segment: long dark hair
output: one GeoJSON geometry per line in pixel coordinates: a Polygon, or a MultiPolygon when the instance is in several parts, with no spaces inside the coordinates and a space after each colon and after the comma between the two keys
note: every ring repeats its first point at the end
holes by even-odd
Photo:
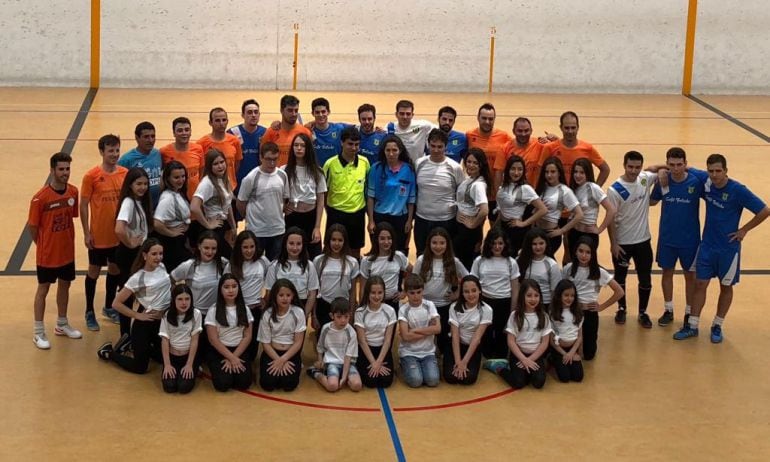
{"type": "MultiPolygon", "coordinates": [[[[464,159],[466,163],[469,156],[473,156],[479,164],[479,178],[481,178],[485,181],[486,193],[489,194],[491,189],[492,182],[489,163],[488,164],[488,159],[484,151],[478,148],[470,148],[467,153],[464,159]]],[[[468,185],[469,189],[472,183],[468,185]]]]}
{"type": "Polygon", "coordinates": [[[438,236],[445,239],[446,243],[446,250],[441,258],[444,272],[444,279],[450,286],[454,286],[458,285],[458,278],[452,240],[445,228],[438,227],[431,230],[427,236],[426,243],[422,257],[422,263],[419,275],[425,282],[432,278],[433,274],[432,268],[434,259],[439,258],[433,252],[430,245],[432,238],[438,236]]]}
{"type": "Polygon", "coordinates": [[[380,176],[380,181],[385,182],[386,174],[388,168],[387,159],[385,152],[385,149],[388,143],[395,143],[399,151],[398,160],[408,165],[412,172],[415,172],[415,167],[403,142],[398,136],[390,134],[388,135],[381,141],[378,156],[378,162],[374,165],[378,165],[380,176]]]}
{"type": "Polygon", "coordinates": [[[289,236],[294,235],[300,236],[302,240],[302,249],[298,257],[298,263],[303,272],[306,272],[309,262],[309,254],[307,248],[307,237],[305,233],[300,227],[292,226],[284,234],[280,251],[277,261],[283,270],[287,270],[290,266],[287,248],[287,244],[289,236]]]}
{"type": "Polygon", "coordinates": [[[318,164],[312,140],[307,134],[300,133],[293,138],[289,153],[288,160],[284,170],[287,175],[290,187],[297,181],[296,169],[297,167],[297,161],[293,143],[299,138],[305,142],[305,165],[308,175],[313,177],[317,185],[324,173],[318,164]]]}
{"type": "Polygon", "coordinates": [[[196,268],[201,262],[201,257],[200,246],[204,240],[214,240],[217,244],[217,251],[213,259],[216,269],[218,275],[223,275],[224,271],[224,265],[219,253],[219,241],[215,233],[211,230],[206,230],[199,234],[197,241],[197,244],[193,250],[194,268],[196,268]]]}
{"type": "Polygon", "coordinates": [[[152,203],[149,185],[149,177],[146,171],[140,167],[134,167],[128,170],[122,185],[120,193],[118,210],[116,214],[116,219],[122,204],[125,199],[129,199],[133,200],[135,204],[141,207],[144,212],[146,220],[146,224],[148,235],[153,229],[153,222],[152,203]],[[131,187],[134,182],[141,178],[145,178],[148,183],[148,188],[144,195],[140,198],[134,197],[131,187]]]}
{"type": "Polygon", "coordinates": [[[237,320],[237,326],[248,327],[248,319],[246,309],[246,305],[242,293],[240,283],[236,277],[231,273],[224,273],[219,281],[217,292],[217,297],[215,317],[218,324],[222,326],[230,327],[227,319],[226,302],[222,294],[222,288],[225,282],[234,280],[238,287],[238,292],[236,296],[235,301],[237,320]]]}
{"type": "Polygon", "coordinates": [[[188,185],[188,173],[186,168],[180,161],[172,160],[163,167],[161,190],[169,190],[173,191],[173,189],[169,183],[171,175],[174,170],[183,170],[185,173],[185,180],[182,186],[178,192],[184,199],[184,200],[189,202],[187,189],[188,185]]]}
{"type": "Polygon", "coordinates": [[[331,239],[334,232],[337,232],[341,234],[343,239],[343,245],[340,252],[341,256],[341,264],[340,285],[345,277],[345,272],[347,264],[347,257],[350,253],[350,249],[347,232],[344,226],[335,223],[330,226],[326,232],[324,239],[323,255],[321,260],[321,264],[318,273],[318,277],[320,278],[324,270],[329,258],[332,258],[331,243],[331,239]]]}
{"type": "Polygon", "coordinates": [[[591,257],[588,264],[589,274],[587,279],[594,280],[598,280],[600,277],[600,266],[598,262],[597,249],[593,239],[587,236],[582,236],[575,242],[574,252],[572,256],[572,265],[570,271],[570,276],[574,278],[577,272],[579,266],[579,262],[577,256],[577,252],[580,245],[587,245],[591,251],[591,257]]]}
{"type": "Polygon", "coordinates": [[[235,275],[238,280],[243,280],[243,265],[245,261],[241,249],[244,242],[249,239],[253,241],[255,245],[254,261],[260,260],[264,252],[260,245],[256,236],[251,230],[244,230],[238,234],[234,243],[233,250],[230,261],[230,269],[233,275],[235,275]]]}
{"type": "Polygon", "coordinates": [[[144,255],[154,246],[163,246],[157,238],[147,238],[142,244],[132,264],[131,271],[132,274],[135,273],[144,267],[145,263],[144,255]]]}
{"type": "Polygon", "coordinates": [[[186,294],[191,298],[190,306],[186,312],[182,322],[186,323],[193,319],[194,315],[194,300],[191,288],[186,284],[178,284],[173,286],[171,292],[171,301],[168,309],[166,313],[166,319],[168,323],[174,326],[178,326],[178,319],[179,313],[176,304],[176,297],[182,294],[186,294]]]}
{"type": "Polygon", "coordinates": [[[525,275],[532,262],[534,255],[533,256],[532,245],[533,241],[537,238],[543,239],[545,242],[547,247],[549,240],[546,231],[540,228],[533,227],[525,234],[518,258],[517,259],[517,263],[520,273],[520,280],[525,279],[525,275]]]}
{"type": "Polygon", "coordinates": [[[541,289],[538,283],[531,279],[524,279],[521,283],[518,296],[517,305],[514,315],[514,321],[519,331],[523,328],[523,324],[525,317],[525,306],[526,304],[525,297],[527,290],[531,289],[536,290],[540,297],[538,305],[535,312],[538,318],[538,322],[537,329],[540,330],[545,327],[546,317],[545,307],[543,306],[541,289]]]}
{"type": "Polygon", "coordinates": [[[495,240],[502,238],[504,245],[501,253],[501,257],[508,258],[510,254],[509,244],[506,233],[498,226],[493,226],[487,234],[483,242],[482,251],[482,257],[486,259],[493,258],[492,248],[495,240]]]}
{"type": "Polygon", "coordinates": [[[546,159],[543,164],[541,169],[537,184],[536,191],[538,195],[542,196],[546,189],[548,185],[545,177],[546,167],[553,164],[556,168],[558,172],[558,179],[559,183],[566,185],[566,178],[564,168],[562,163],[560,159],[553,156],[546,159]]]}
{"type": "Polygon", "coordinates": [[[389,255],[388,256],[388,261],[393,261],[396,251],[396,242],[397,236],[394,228],[389,222],[381,222],[377,223],[371,241],[371,247],[370,251],[367,255],[370,261],[375,261],[380,255],[380,248],[378,239],[381,232],[386,231],[390,233],[392,239],[392,243],[389,255]]]}
{"type": "Polygon", "coordinates": [[[563,313],[562,296],[565,291],[572,289],[575,293],[575,297],[573,302],[569,309],[573,316],[575,325],[578,326],[583,318],[583,312],[579,305],[577,297],[577,289],[574,283],[570,280],[566,279],[562,279],[557,285],[552,296],[550,308],[550,316],[552,320],[561,322],[563,319],[563,313]]]}
{"type": "Polygon", "coordinates": [[[271,318],[271,322],[278,322],[277,305],[277,299],[278,293],[281,288],[288,288],[292,293],[292,300],[291,304],[293,305],[299,302],[299,297],[296,288],[292,282],[285,278],[280,278],[275,281],[269,292],[269,297],[267,302],[266,309],[272,309],[271,318]]]}
{"type": "Polygon", "coordinates": [[[206,153],[204,158],[205,160],[203,177],[208,177],[214,187],[220,206],[224,207],[227,205],[225,197],[227,192],[232,193],[232,185],[230,185],[229,176],[226,168],[221,180],[226,191],[222,189],[219,185],[218,179],[212,171],[214,161],[221,156],[226,161],[225,155],[220,151],[215,148],[210,148],[206,153]]]}
{"type": "MultiPolygon", "coordinates": [[[[365,307],[369,307],[369,299],[371,291],[372,286],[376,285],[380,285],[383,289],[383,299],[386,286],[384,280],[381,276],[377,275],[371,275],[366,281],[365,285],[364,285],[361,303],[361,306],[365,307]]],[[[381,305],[385,303],[384,298],[382,302],[381,300],[381,305]]]]}
{"type": "Polygon", "coordinates": [[[460,288],[457,301],[454,303],[453,308],[457,313],[463,313],[467,307],[466,302],[462,288],[466,282],[470,282],[474,283],[477,287],[479,293],[479,297],[478,304],[480,310],[482,301],[481,298],[482,291],[481,284],[479,278],[471,274],[468,274],[462,278],[459,284],[460,288]]]}
{"type": "Polygon", "coordinates": [[[586,183],[595,183],[595,179],[593,167],[589,159],[585,158],[578,158],[573,164],[572,170],[573,174],[571,176],[570,183],[570,187],[573,191],[578,188],[574,178],[574,171],[575,167],[581,167],[585,174],[586,179],[586,183]]]}
{"type": "Polygon", "coordinates": [[[506,164],[502,173],[503,174],[502,187],[506,187],[512,183],[516,187],[527,184],[526,169],[526,164],[523,158],[517,155],[512,155],[506,162],[506,164]],[[520,163],[522,167],[522,175],[518,180],[514,181],[510,175],[510,171],[514,163],[520,163]]]}

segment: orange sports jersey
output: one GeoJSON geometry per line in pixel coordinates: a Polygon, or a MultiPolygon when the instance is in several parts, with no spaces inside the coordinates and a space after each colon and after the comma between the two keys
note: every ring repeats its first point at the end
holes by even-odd
{"type": "Polygon", "coordinates": [[[575,161],[580,158],[587,158],[594,165],[598,167],[605,162],[603,158],[593,146],[586,142],[579,140],[575,147],[569,148],[563,145],[559,139],[545,145],[540,156],[539,166],[542,166],[545,161],[548,157],[554,156],[560,159],[564,167],[567,184],[568,186],[571,180],[572,167],[575,161]]]}
{"type": "Polygon", "coordinates": [[[536,138],[530,138],[529,143],[523,147],[518,146],[515,139],[509,142],[505,147],[503,156],[498,156],[495,160],[494,170],[503,171],[508,160],[513,155],[517,155],[523,158],[525,163],[525,173],[527,181],[531,186],[535,187],[539,176],[539,164],[542,151],[545,145],[540,143],[536,138]]]}
{"type": "Polygon", "coordinates": [[[301,133],[303,133],[312,138],[311,131],[299,123],[295,123],[294,127],[290,130],[286,130],[282,128],[278,130],[268,128],[261,140],[261,146],[268,142],[272,142],[278,145],[279,151],[279,156],[277,166],[279,167],[287,164],[292,142],[295,136],[301,133]]]}
{"type": "Polygon", "coordinates": [[[239,163],[243,157],[241,143],[237,137],[226,132],[224,141],[214,141],[210,134],[203,137],[196,142],[201,146],[205,162],[205,155],[211,147],[220,150],[224,155],[227,165],[227,171],[229,180],[232,188],[235,189],[237,185],[236,172],[236,163],[239,163]]]}
{"type": "MultiPolygon", "coordinates": [[[[492,176],[494,177],[494,168],[497,157],[504,157],[504,150],[507,144],[512,140],[512,136],[506,132],[498,129],[493,129],[491,135],[481,135],[479,128],[466,132],[468,148],[477,148],[481,149],[485,152],[492,176]]],[[[496,194],[495,188],[490,184],[491,192],[489,199],[494,201],[496,194]]]]}
{"type": "Polygon", "coordinates": [[[89,219],[89,225],[94,248],[109,248],[117,246],[119,241],[114,231],[117,212],[119,205],[119,198],[122,185],[128,169],[119,165],[114,172],[108,173],[103,170],[101,165],[97,165],[84,175],[81,185],[81,201],[88,201],[90,210],[89,219]]]}
{"type": "Polygon", "coordinates": [[[30,204],[28,224],[37,228],[36,243],[36,263],[38,267],[55,268],[74,262],[75,256],[74,240],[75,234],[73,219],[79,216],[78,191],[76,187],[68,184],[64,193],[57,192],[49,184],[44,187],[33,196],[30,204]]]}
{"type": "Polygon", "coordinates": [[[160,148],[162,158],[162,162],[164,167],[170,162],[175,160],[183,164],[187,170],[187,186],[188,198],[190,201],[200,181],[205,163],[204,158],[203,149],[198,143],[189,142],[187,151],[180,152],[176,150],[173,143],[160,148]]]}

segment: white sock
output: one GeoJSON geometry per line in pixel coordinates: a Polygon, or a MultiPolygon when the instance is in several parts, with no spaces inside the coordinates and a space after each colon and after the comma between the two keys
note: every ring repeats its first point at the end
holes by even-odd
{"type": "Polygon", "coordinates": [[[68,320],[66,316],[64,317],[59,316],[57,319],[57,326],[61,327],[64,326],[68,325],[68,320]]]}
{"type": "Polygon", "coordinates": [[[689,304],[685,306],[685,314],[689,315],[691,312],[691,304],[690,306],[689,304]]]}
{"type": "Polygon", "coordinates": [[[44,321],[34,321],[34,334],[36,335],[40,335],[45,333],[44,321]]]}
{"type": "Polygon", "coordinates": [[[715,317],[712,324],[712,326],[713,326],[717,325],[721,327],[724,321],[724,318],[716,316],[715,317]]]}
{"type": "Polygon", "coordinates": [[[664,303],[664,307],[665,311],[669,312],[673,312],[674,310],[674,306],[673,301],[667,301],[665,302],[664,303]]]}
{"type": "Polygon", "coordinates": [[[694,329],[698,329],[699,321],[699,316],[691,315],[689,318],[688,323],[690,327],[694,329]]]}

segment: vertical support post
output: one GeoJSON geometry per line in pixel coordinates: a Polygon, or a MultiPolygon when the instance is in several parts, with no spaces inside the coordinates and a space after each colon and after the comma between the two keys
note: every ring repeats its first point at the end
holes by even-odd
{"type": "Polygon", "coordinates": [[[299,33],[298,35],[299,27],[299,23],[293,23],[294,37],[294,43],[293,66],[293,77],[292,90],[297,90],[297,80],[298,58],[298,53],[299,33]]]}
{"type": "Polygon", "coordinates": [[[90,88],[94,89],[99,88],[100,82],[100,0],[91,0],[91,41],[90,72],[90,88]]]}
{"type": "Polygon", "coordinates": [[[694,48],[696,28],[697,8],[698,0],[689,0],[688,11],[685,48],[683,73],[682,90],[683,95],[688,96],[691,94],[694,54],[694,48]]]}
{"type": "Polygon", "coordinates": [[[493,89],[494,58],[495,42],[496,29],[495,25],[490,28],[490,50],[489,71],[488,88],[488,92],[491,93],[493,89]]]}

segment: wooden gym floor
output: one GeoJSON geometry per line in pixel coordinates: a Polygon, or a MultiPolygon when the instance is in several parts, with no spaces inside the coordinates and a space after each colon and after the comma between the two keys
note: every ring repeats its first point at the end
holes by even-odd
{"type": "MultiPolygon", "coordinates": [[[[96,334],[85,330],[82,273],[71,286],[70,322],[85,333],[82,341],[53,337],[55,302],[49,295],[46,323],[53,349],[41,352],[32,345],[32,301],[35,288],[34,251],[22,237],[30,197],[46,180],[48,157],[69,143],[74,157],[71,182],[79,187],[83,172],[100,161],[95,140],[105,133],[121,134],[124,151],[133,146],[133,126],[141,120],[151,120],[158,128],[158,147],[171,141],[171,119],[184,114],[193,120],[194,140],[208,131],[207,114],[210,107],[223,106],[230,112],[231,125],[240,122],[238,110],[243,99],[254,97],[262,104],[262,125],[278,118],[278,101],[283,92],[151,90],[112,90],[0,88],[0,194],[5,197],[0,242],[0,291],[5,302],[0,324],[1,403],[0,460],[141,460],[326,460],[361,457],[372,460],[635,460],[766,460],[770,452],[770,385],[767,356],[770,346],[770,324],[762,321],[768,294],[770,223],[750,233],[743,248],[743,274],[725,328],[725,343],[711,346],[707,333],[715,309],[716,287],[712,287],[702,323],[707,335],[677,344],[670,338],[683,317],[682,279],[676,279],[676,326],[643,330],[634,321],[621,328],[612,323],[613,308],[602,313],[599,355],[587,367],[583,384],[561,384],[551,376],[543,390],[511,391],[500,379],[483,370],[477,385],[466,388],[442,384],[436,389],[409,390],[399,380],[387,391],[325,393],[305,375],[296,392],[265,394],[255,386],[247,393],[216,393],[209,382],[201,379],[191,396],[167,396],[161,390],[157,363],[146,376],[134,376],[96,359],[98,345],[117,337],[117,327],[100,319],[102,330],[96,334]]],[[[770,188],[762,173],[770,170],[770,97],[707,97],[611,95],[363,94],[325,92],[332,105],[331,120],[355,122],[357,105],[367,101],[377,105],[379,127],[392,120],[395,102],[403,97],[415,101],[417,117],[435,121],[437,108],[449,103],[459,111],[456,129],[472,129],[479,104],[490,100],[499,109],[496,126],[509,131],[514,118],[523,114],[532,118],[535,134],[558,131],[558,114],[574,109],[581,117],[580,138],[593,142],[612,167],[611,180],[622,173],[622,154],[632,148],[645,154],[647,163],[663,162],[666,149],[677,144],[687,150],[691,165],[702,167],[707,155],[717,151],[727,155],[730,174],[768,201],[770,188]]],[[[654,319],[663,311],[657,273],[649,310],[654,319]]],[[[309,119],[309,103],[318,93],[297,91],[304,117],[309,119]]],[[[84,271],[87,263],[78,222],[77,268],[84,271]]],[[[636,280],[629,276],[630,310],[636,310],[636,280]]],[[[599,260],[610,268],[606,235],[599,260]]],[[[658,209],[651,211],[652,235],[657,235],[658,209]]],[[[307,346],[305,364],[315,356],[307,346]]],[[[97,302],[104,292],[100,281],[97,302]]]]}

